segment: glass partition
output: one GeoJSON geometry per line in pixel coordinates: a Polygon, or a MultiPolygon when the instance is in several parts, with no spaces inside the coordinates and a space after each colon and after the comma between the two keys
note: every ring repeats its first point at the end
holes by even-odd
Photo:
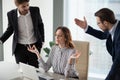
{"type": "Polygon", "coordinates": [[[99,29],[99,28],[96,23],[96,20],[94,16],[94,13],[100,9],[105,7],[109,8],[114,11],[115,15],[117,19],[120,19],[120,9],[119,4],[120,6],[120,0],[65,0],[64,5],[65,6],[64,11],[64,25],[68,26],[70,28],[72,35],[73,39],[76,40],[89,41],[90,43],[90,50],[92,53],[92,55],[90,55],[89,64],[90,62],[89,67],[89,73],[101,74],[105,75],[104,78],[107,75],[111,67],[112,61],[111,57],[108,53],[106,49],[105,40],[101,40],[94,38],[94,37],[84,33],[84,31],[76,25],[75,26],[74,18],[76,18],[83,19],[84,15],[86,18],[89,26],[90,24],[93,28],[98,29],[99,29]]]}

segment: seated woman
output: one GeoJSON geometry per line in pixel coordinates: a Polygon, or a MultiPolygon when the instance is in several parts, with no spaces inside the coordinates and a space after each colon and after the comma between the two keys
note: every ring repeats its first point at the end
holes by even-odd
{"type": "Polygon", "coordinates": [[[55,32],[55,39],[56,45],[52,47],[51,51],[48,58],[47,62],[45,63],[40,55],[38,50],[37,50],[35,46],[29,47],[28,48],[29,51],[36,54],[38,58],[39,64],[39,66],[43,68],[46,72],[52,67],[53,67],[53,71],[56,73],[63,74],[66,76],[64,77],[77,77],[78,74],[77,73],[75,69],[75,59],[79,57],[80,55],[80,53],[74,49],[74,46],[72,42],[71,34],[68,28],[66,27],[60,26],[62,27],[58,27],[55,32]]]}

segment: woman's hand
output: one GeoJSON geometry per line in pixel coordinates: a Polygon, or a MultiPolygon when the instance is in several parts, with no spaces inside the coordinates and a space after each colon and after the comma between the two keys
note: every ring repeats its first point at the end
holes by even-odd
{"type": "Polygon", "coordinates": [[[69,59],[68,62],[70,64],[74,64],[72,63],[74,58],[75,59],[76,59],[80,57],[81,53],[77,50],[76,50],[75,54],[72,54],[69,59]]]}
{"type": "Polygon", "coordinates": [[[30,44],[28,48],[27,46],[28,51],[29,51],[36,54],[39,60],[41,57],[39,54],[39,52],[34,44],[31,48],[30,44]]]}

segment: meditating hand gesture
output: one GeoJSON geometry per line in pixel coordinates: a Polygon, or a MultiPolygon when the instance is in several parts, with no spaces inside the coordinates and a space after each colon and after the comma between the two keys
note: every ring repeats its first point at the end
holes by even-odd
{"type": "Polygon", "coordinates": [[[72,64],[73,60],[79,58],[79,57],[81,54],[77,49],[75,53],[76,54],[72,54],[69,59],[68,62],[70,64],[72,64]]]}
{"type": "Polygon", "coordinates": [[[29,47],[27,47],[28,51],[29,51],[36,54],[39,60],[41,58],[40,54],[35,45],[31,46],[29,44],[29,47]]]}

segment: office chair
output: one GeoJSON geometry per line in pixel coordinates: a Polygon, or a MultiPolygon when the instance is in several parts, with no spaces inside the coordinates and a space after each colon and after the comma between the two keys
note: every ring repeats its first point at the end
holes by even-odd
{"type": "Polygon", "coordinates": [[[89,58],[89,42],[83,41],[73,41],[74,44],[76,49],[77,50],[81,52],[81,56],[76,60],[76,62],[75,66],[77,71],[78,71],[79,75],[78,78],[79,76],[79,80],[87,80],[88,78],[88,72],[89,58]]]}

